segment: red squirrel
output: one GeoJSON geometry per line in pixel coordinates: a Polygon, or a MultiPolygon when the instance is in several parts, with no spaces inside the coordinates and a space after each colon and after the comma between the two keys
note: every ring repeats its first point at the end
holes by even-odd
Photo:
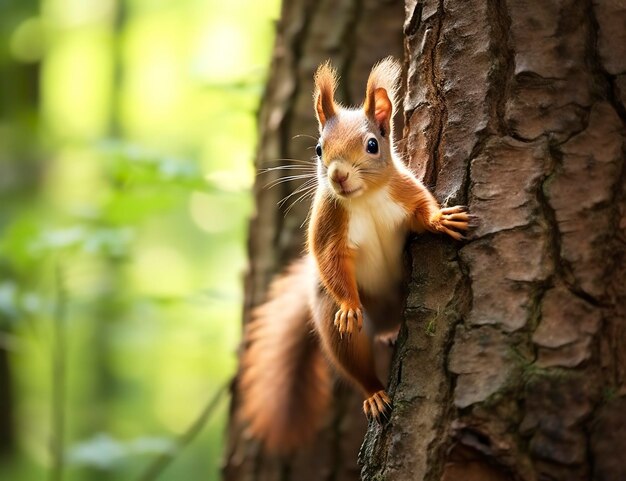
{"type": "Polygon", "coordinates": [[[409,231],[444,233],[460,241],[470,219],[464,206],[441,208],[434,197],[400,160],[393,142],[393,118],[401,67],[391,56],[376,64],[369,75],[363,106],[348,109],[334,100],[337,76],[329,62],[322,64],[315,74],[314,106],[320,133],[317,147],[317,185],[309,219],[307,252],[271,284],[267,301],[254,310],[245,335],[246,349],[243,355],[240,382],[241,412],[248,425],[250,434],[261,441],[270,452],[288,452],[312,438],[322,422],[331,397],[329,363],[341,375],[360,388],[364,395],[363,409],[366,416],[381,423],[390,417],[392,402],[376,373],[372,345],[374,336],[397,332],[402,312],[403,249],[409,231]]]}

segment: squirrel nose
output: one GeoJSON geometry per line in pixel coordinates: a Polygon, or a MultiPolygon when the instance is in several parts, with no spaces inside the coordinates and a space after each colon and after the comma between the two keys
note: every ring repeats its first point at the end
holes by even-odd
{"type": "Polygon", "coordinates": [[[339,169],[335,169],[331,175],[331,179],[335,182],[341,184],[346,181],[349,175],[350,174],[346,171],[347,172],[341,172],[339,169]]]}

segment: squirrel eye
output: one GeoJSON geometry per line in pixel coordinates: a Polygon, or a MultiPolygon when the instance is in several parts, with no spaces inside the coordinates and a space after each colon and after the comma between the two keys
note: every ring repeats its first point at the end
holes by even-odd
{"type": "Polygon", "coordinates": [[[378,143],[376,139],[372,138],[368,140],[367,145],[366,151],[371,154],[377,154],[379,150],[378,143]]]}
{"type": "Polygon", "coordinates": [[[318,143],[315,148],[316,155],[321,158],[322,156],[322,149],[320,144],[318,143]]]}

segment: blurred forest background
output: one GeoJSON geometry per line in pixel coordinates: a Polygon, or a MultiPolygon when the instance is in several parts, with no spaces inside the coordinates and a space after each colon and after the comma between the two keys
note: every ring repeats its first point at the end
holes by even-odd
{"type": "MultiPolygon", "coordinates": [[[[269,62],[279,1],[147,0],[0,0],[0,480],[147,480],[146,470],[158,457],[176,452],[177,437],[190,427],[234,372],[239,335],[247,221],[253,206],[249,190],[255,176],[252,159],[256,140],[256,115],[269,62]]],[[[218,479],[228,402],[223,397],[207,425],[159,479],[166,480],[218,479]]]]}

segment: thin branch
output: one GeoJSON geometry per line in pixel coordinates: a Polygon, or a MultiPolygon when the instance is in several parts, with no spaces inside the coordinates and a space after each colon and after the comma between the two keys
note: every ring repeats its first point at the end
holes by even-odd
{"type": "Polygon", "coordinates": [[[57,264],[55,270],[56,301],[53,319],[53,337],[51,351],[52,379],[51,412],[51,435],[50,444],[51,464],[49,475],[49,481],[62,481],[64,473],[65,403],[65,383],[66,327],[67,297],[63,283],[61,266],[57,264]]]}
{"type": "Polygon", "coordinates": [[[221,386],[209,401],[205,407],[194,421],[185,432],[180,435],[174,447],[170,450],[161,454],[150,463],[144,472],[138,479],[140,481],[155,481],[163,471],[171,464],[187,445],[191,443],[198,435],[202,430],[219,404],[222,398],[229,388],[231,382],[230,380],[221,386]]]}

